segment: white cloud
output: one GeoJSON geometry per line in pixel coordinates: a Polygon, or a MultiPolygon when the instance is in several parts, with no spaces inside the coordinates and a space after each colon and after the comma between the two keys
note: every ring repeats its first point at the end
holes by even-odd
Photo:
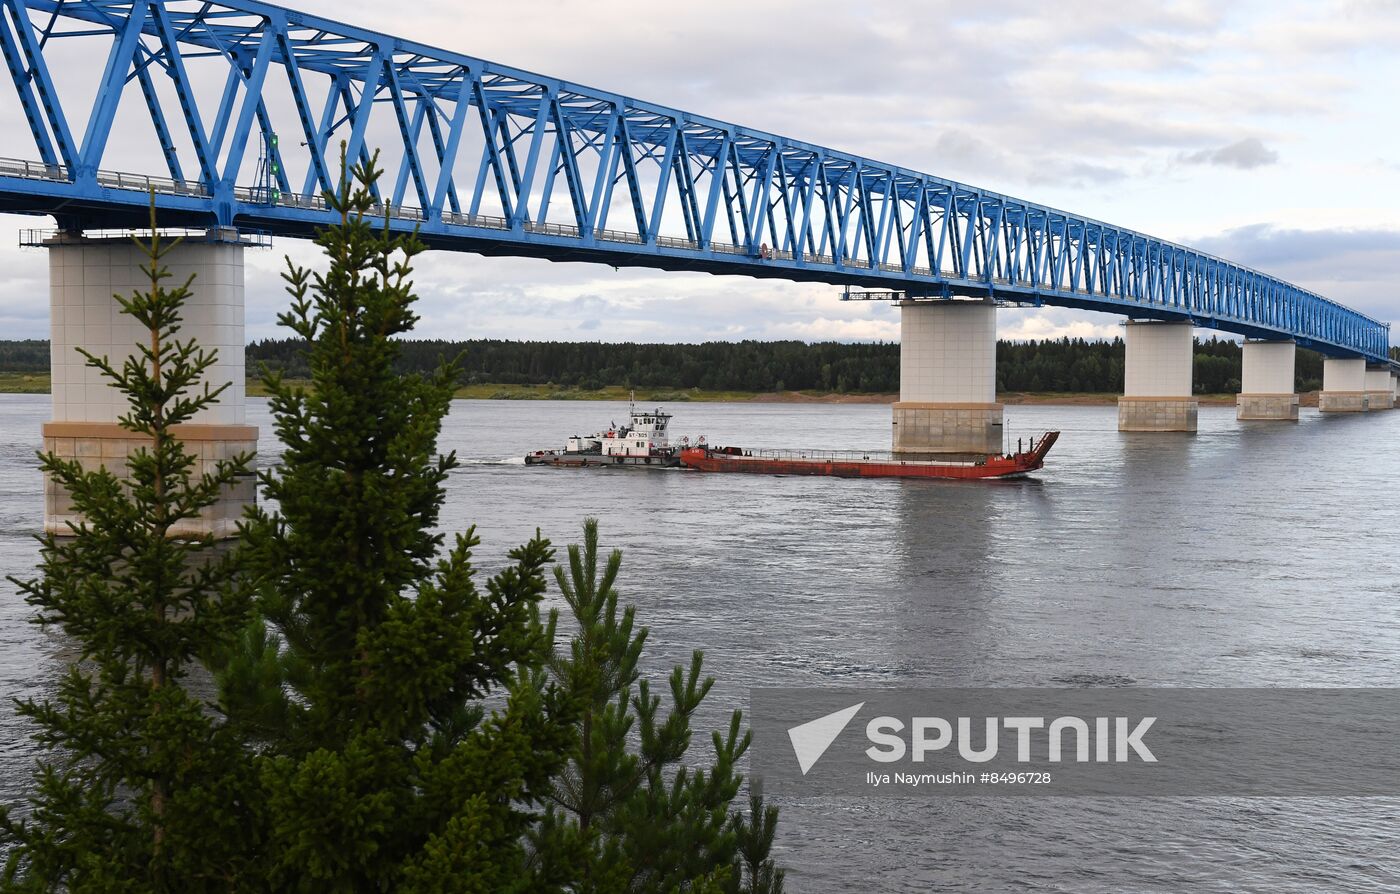
{"type": "Polygon", "coordinates": [[[810,321],[781,324],[770,327],[769,332],[774,336],[806,341],[875,341],[894,342],[899,340],[900,326],[898,319],[884,320],[865,319],[855,320],[821,317],[810,321]]]}
{"type": "Polygon", "coordinates": [[[1066,338],[1078,338],[1088,340],[1105,340],[1122,336],[1122,323],[1120,319],[1104,314],[1058,309],[1004,309],[998,312],[997,333],[1000,340],[1025,341],[1066,338]]]}
{"type": "Polygon", "coordinates": [[[1207,164],[1246,170],[1276,163],[1280,154],[1275,150],[1268,148],[1258,137],[1248,137],[1220,147],[1181,154],[1180,160],[1189,164],[1207,164]]]}

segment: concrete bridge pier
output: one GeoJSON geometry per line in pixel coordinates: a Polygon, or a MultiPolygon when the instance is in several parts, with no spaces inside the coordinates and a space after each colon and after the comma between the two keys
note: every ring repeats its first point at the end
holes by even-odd
{"type": "Polygon", "coordinates": [[[1324,358],[1323,369],[1323,388],[1319,395],[1319,411],[1326,413],[1367,412],[1368,406],[1366,361],[1362,358],[1329,358],[1324,358]]]}
{"type": "Polygon", "coordinates": [[[952,458],[994,454],[1003,451],[1003,406],[996,402],[996,330],[995,305],[989,301],[965,300],[901,301],[900,400],[893,405],[893,451],[914,458],[952,458]]]}
{"type": "Polygon", "coordinates": [[[1294,391],[1296,346],[1293,340],[1273,341],[1246,340],[1242,348],[1242,388],[1237,400],[1237,418],[1241,420],[1285,420],[1298,421],[1299,397],[1294,391]]]}
{"type": "Polygon", "coordinates": [[[1394,394],[1392,390],[1393,377],[1388,366],[1381,366],[1367,366],[1365,374],[1365,386],[1368,411],[1385,410],[1392,409],[1394,405],[1394,394]]]}
{"type": "Polygon", "coordinates": [[[1124,394],[1119,400],[1119,430],[1127,432],[1166,431],[1195,432],[1197,428],[1198,402],[1192,395],[1192,376],[1194,353],[1193,331],[1190,322],[1175,322],[1130,320],[1125,325],[1125,359],[1124,394]]]}
{"type": "MultiPolygon", "coordinates": [[[[149,280],[139,267],[148,260],[129,238],[99,238],[62,234],[45,241],[50,269],[52,420],[43,426],[44,448],[66,459],[77,459],[90,471],[104,465],[123,475],[127,456],[151,441],[120,427],[116,420],[129,410],[126,400],[75,350],[81,347],[120,366],[122,359],[135,353],[136,342],[149,343],[149,332],[121,311],[113,295],[149,290],[149,280]]],[[[234,230],[218,229],[199,237],[187,237],[164,261],[172,275],[163,283],[172,287],[195,275],[177,339],[195,338],[204,349],[217,349],[217,362],[205,374],[210,387],[230,383],[217,404],[177,430],[198,461],[193,474],[210,471],[217,460],[256,449],[257,429],[245,420],[244,302],[244,245],[234,230]]],[[[250,476],[234,486],[206,514],[171,533],[232,536],[245,506],[255,499],[255,480],[250,476]]],[[[68,495],[51,480],[45,480],[45,531],[62,534],[79,520],[68,495]]]]}

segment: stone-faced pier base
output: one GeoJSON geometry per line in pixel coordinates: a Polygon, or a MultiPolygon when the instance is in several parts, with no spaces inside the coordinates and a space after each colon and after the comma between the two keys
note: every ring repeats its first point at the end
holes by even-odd
{"type": "Polygon", "coordinates": [[[1129,432],[1197,432],[1198,402],[1195,398],[1155,398],[1122,396],[1118,402],[1118,431],[1129,432]]]}
{"type": "MultiPolygon", "coordinates": [[[[103,466],[116,475],[126,475],[126,458],[151,445],[151,439],[131,432],[113,423],[73,423],[51,422],[43,426],[44,450],[66,460],[78,460],[85,471],[94,471],[103,466]]],[[[257,427],[251,426],[189,425],[177,427],[175,434],[184,442],[186,450],[197,458],[190,474],[197,476],[215,471],[218,461],[256,451],[257,427]]],[[[179,523],[170,530],[173,536],[212,534],[217,538],[233,537],[245,508],[256,501],[256,478],[250,474],[226,489],[220,500],[204,512],[199,519],[179,523]]],[[[45,531],[56,534],[70,534],[69,523],[76,524],[82,519],[74,510],[70,496],[55,482],[45,477],[45,531]]]]}
{"type": "Polygon", "coordinates": [[[1298,421],[1300,401],[1297,393],[1279,394],[1242,394],[1237,397],[1237,418],[1241,420],[1257,420],[1298,421]]]}
{"type": "Polygon", "coordinates": [[[954,454],[985,455],[1003,451],[1003,406],[998,404],[950,404],[899,402],[893,405],[893,450],[914,459],[954,454]]]}

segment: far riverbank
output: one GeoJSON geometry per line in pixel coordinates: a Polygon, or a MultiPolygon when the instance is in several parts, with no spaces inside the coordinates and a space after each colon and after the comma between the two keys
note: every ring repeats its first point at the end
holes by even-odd
{"type": "MultiPolygon", "coordinates": [[[[895,402],[899,395],[887,393],[840,393],[813,391],[779,391],[773,392],[684,390],[678,389],[644,388],[636,390],[636,400],[646,403],[714,402],[733,402],[887,404],[895,402]]],[[[630,390],[623,386],[609,386],[598,389],[567,388],[549,385],[522,385],[479,383],[458,388],[455,396],[462,399],[527,400],[598,400],[617,401],[629,399],[630,390]]],[[[997,395],[999,401],[1007,405],[1055,405],[1078,406],[1113,405],[1120,395],[1115,392],[1002,392],[997,395]]],[[[0,393],[49,393],[50,379],[46,373],[0,373],[0,393]]],[[[1206,406],[1235,405],[1235,394],[1196,395],[1199,403],[1206,406]]],[[[265,396],[260,380],[249,380],[246,390],[250,396],[265,396]]],[[[1317,392],[1306,392],[1300,395],[1302,406],[1317,406],[1317,392]]]]}

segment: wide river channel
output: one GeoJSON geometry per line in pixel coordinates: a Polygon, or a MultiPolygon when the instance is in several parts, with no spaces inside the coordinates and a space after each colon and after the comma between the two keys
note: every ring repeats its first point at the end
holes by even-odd
{"type": "MultiPolygon", "coordinates": [[[[749,687],[1400,686],[1400,412],[1329,418],[1305,407],[1299,423],[1237,423],[1232,407],[1201,408],[1198,434],[1119,434],[1114,407],[1007,407],[1010,439],[1054,428],[1064,432],[1038,477],[1014,482],[870,481],[693,473],[525,468],[519,456],[625,419],[625,403],[458,401],[447,421],[443,444],[464,460],[450,480],[445,527],[479,526],[481,565],[489,571],[538,527],[560,547],[577,539],[584,516],[599,517],[604,543],[625,553],[620,591],[651,631],[645,662],[658,676],[699,648],[717,682],[702,727],[747,704],[749,687]]],[[[782,801],[778,850],[792,891],[1391,891],[1400,889],[1400,799],[918,798],[903,799],[794,799],[782,801]]],[[[890,410],[876,405],[675,403],[673,432],[743,446],[881,449],[889,444],[890,410]]],[[[31,612],[6,581],[0,592],[0,799],[22,801],[36,750],[9,701],[52,688],[67,654],[60,636],[26,623],[31,612]]],[[[41,482],[32,458],[49,398],[5,394],[0,405],[0,572],[26,576],[37,559],[32,533],[41,526],[41,482]]],[[[252,400],[249,420],[261,426],[265,462],[274,447],[264,401],[252,400]]]]}

